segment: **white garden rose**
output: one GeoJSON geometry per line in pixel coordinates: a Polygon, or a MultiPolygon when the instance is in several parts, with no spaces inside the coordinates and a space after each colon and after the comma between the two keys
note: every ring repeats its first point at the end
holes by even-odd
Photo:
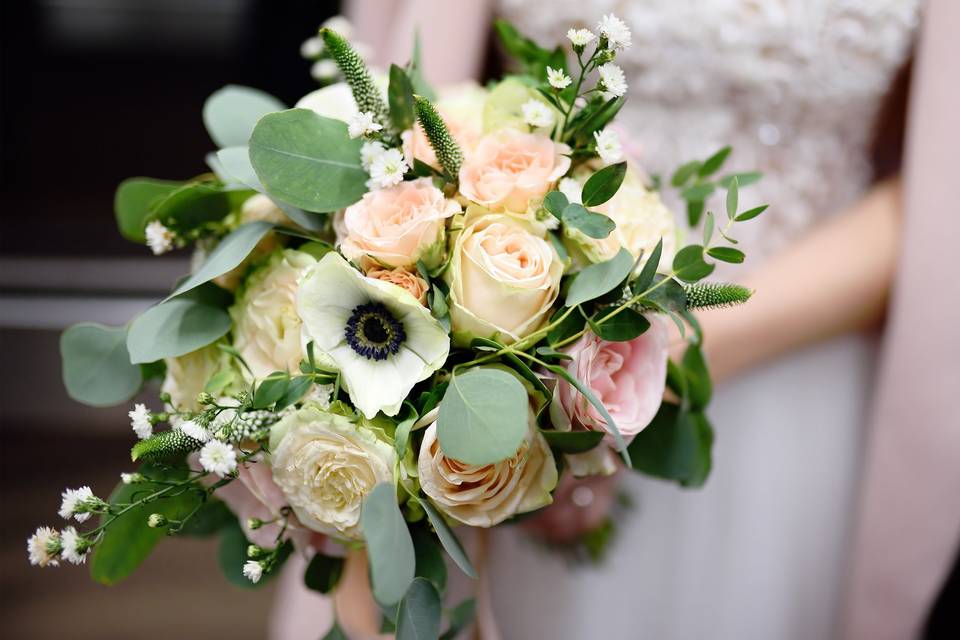
{"type": "Polygon", "coordinates": [[[464,227],[455,240],[449,267],[444,275],[450,286],[450,313],[455,342],[468,343],[473,336],[491,338],[507,343],[512,343],[538,329],[547,318],[558,295],[564,266],[555,249],[543,236],[543,226],[506,214],[484,214],[483,208],[469,207],[463,222],[464,227]]]}
{"type": "Polygon", "coordinates": [[[316,261],[314,257],[304,252],[288,249],[275,253],[249,276],[238,293],[236,302],[230,311],[233,322],[234,346],[247,363],[256,378],[262,378],[275,371],[297,372],[303,355],[303,346],[301,340],[301,321],[296,309],[296,295],[301,277],[316,261]]]}
{"type": "Polygon", "coordinates": [[[395,483],[394,474],[397,458],[392,445],[379,439],[375,430],[362,423],[355,423],[343,416],[325,411],[313,404],[308,404],[286,417],[272,427],[270,441],[273,479],[283,492],[301,523],[310,529],[331,536],[353,540],[363,539],[360,518],[364,497],[379,483],[395,483]]]}
{"type": "MultiPolygon", "coordinates": [[[[616,194],[609,201],[597,206],[590,207],[591,211],[607,215],[616,223],[616,227],[607,238],[601,239],[590,238],[578,230],[568,227],[564,228],[566,244],[577,262],[595,263],[610,260],[621,248],[626,248],[635,257],[649,255],[662,237],[663,243],[660,265],[671,265],[676,245],[676,223],[673,215],[661,200],[658,192],[647,189],[635,171],[628,169],[625,179],[616,194]]],[[[563,180],[564,193],[573,201],[580,202],[580,186],[572,180],[563,180]]]]}
{"type": "Polygon", "coordinates": [[[535,510],[552,503],[552,490],[556,487],[558,476],[555,461],[549,446],[537,428],[535,415],[531,407],[529,414],[529,427],[527,435],[514,457],[489,465],[470,465],[445,456],[440,448],[436,423],[427,428],[421,445],[418,462],[418,472],[422,489],[439,509],[454,519],[471,526],[491,527],[515,515],[535,510]]]}
{"type": "Polygon", "coordinates": [[[160,391],[169,394],[171,399],[170,403],[173,407],[188,411],[196,411],[200,409],[197,399],[198,394],[204,391],[209,380],[221,368],[221,352],[214,344],[177,357],[165,359],[166,367],[166,374],[160,391]]]}

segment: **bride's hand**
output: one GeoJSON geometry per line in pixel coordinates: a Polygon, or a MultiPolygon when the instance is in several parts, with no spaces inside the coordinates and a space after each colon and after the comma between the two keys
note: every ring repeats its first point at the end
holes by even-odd
{"type": "Polygon", "coordinates": [[[562,544],[573,542],[588,532],[599,527],[607,517],[614,502],[619,481],[620,471],[610,476],[594,476],[578,479],[574,478],[569,474],[564,474],[555,493],[553,504],[522,524],[525,529],[551,543],[562,544]]]}

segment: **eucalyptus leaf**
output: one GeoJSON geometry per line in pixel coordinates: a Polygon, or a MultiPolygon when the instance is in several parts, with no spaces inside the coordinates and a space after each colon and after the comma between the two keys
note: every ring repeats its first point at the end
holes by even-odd
{"type": "Polygon", "coordinates": [[[415,576],[425,578],[431,582],[439,593],[443,593],[447,583],[447,569],[441,546],[435,537],[423,527],[417,527],[411,531],[415,551],[416,565],[415,576]]]}
{"type": "Polygon", "coordinates": [[[569,203],[569,202],[565,194],[559,191],[550,191],[545,197],[543,203],[548,212],[558,219],[563,220],[563,213],[569,203]]]}
{"type": "Polygon", "coordinates": [[[672,174],[670,182],[673,187],[679,188],[685,185],[698,171],[700,168],[701,164],[698,160],[693,160],[682,165],[672,174]]]}
{"type": "Polygon", "coordinates": [[[145,243],[145,228],[151,214],[153,204],[181,187],[183,183],[171,181],[158,180],[150,178],[128,178],[119,185],[115,194],[114,203],[115,216],[120,233],[128,240],[139,243],[145,243]]]}
{"type": "Polygon", "coordinates": [[[683,485],[692,487],[702,485],[710,471],[711,464],[712,430],[704,415],[698,412],[693,413],[684,411],[675,404],[664,402],[652,422],[635,437],[630,446],[634,469],[653,476],[676,481],[683,485]]]}
{"type": "Polygon", "coordinates": [[[737,264],[742,263],[745,259],[745,255],[743,251],[732,247],[713,247],[707,250],[707,254],[711,257],[724,262],[737,264]]]}
{"type": "MultiPolygon", "coordinates": [[[[568,313],[562,322],[548,332],[547,340],[550,345],[554,345],[567,339],[574,335],[583,329],[586,323],[586,318],[576,309],[568,313]]],[[[567,312],[566,308],[557,310],[551,319],[551,323],[553,322],[563,314],[567,312]]]]}
{"type": "Polygon", "coordinates": [[[601,443],[605,433],[601,431],[571,431],[541,430],[541,434],[552,448],[560,452],[570,454],[582,453],[593,449],[601,443]]]}
{"type": "Polygon", "coordinates": [[[692,200],[687,202],[687,213],[688,223],[690,227],[695,227],[699,222],[705,208],[705,204],[703,200],[692,200]]]}
{"type": "Polygon", "coordinates": [[[703,353],[699,346],[692,344],[686,348],[681,362],[686,382],[690,406],[694,409],[704,409],[710,401],[712,394],[712,382],[703,353]]]}
{"type": "Polygon", "coordinates": [[[399,458],[403,458],[406,454],[409,443],[410,435],[412,427],[419,417],[417,410],[410,402],[404,402],[401,415],[397,424],[394,437],[394,448],[399,458]]]}
{"type": "Polygon", "coordinates": [[[662,254],[663,243],[663,239],[661,238],[650,254],[636,279],[630,284],[634,295],[639,295],[648,289],[652,283],[658,269],[662,254]]]}
{"type": "Polygon", "coordinates": [[[142,381],[141,367],[131,363],[127,345],[127,329],[123,327],[109,327],[92,323],[82,323],[71,326],[60,336],[60,347],[63,380],[69,396],[76,401],[95,407],[113,406],[130,400],[140,388],[142,381]]]}
{"type": "Polygon", "coordinates": [[[688,245],[682,249],[675,255],[673,263],[673,269],[677,278],[687,281],[695,281],[703,278],[710,274],[714,269],[714,265],[706,263],[703,258],[704,252],[702,245],[688,245]]]}
{"type": "Polygon", "coordinates": [[[469,557],[459,541],[442,516],[426,498],[417,498],[426,513],[430,523],[434,528],[441,543],[447,553],[464,574],[471,578],[476,579],[478,575],[469,557]]]}
{"type": "Polygon", "coordinates": [[[582,201],[584,206],[595,206],[605,203],[613,197],[620,187],[626,174],[627,162],[620,162],[601,169],[592,175],[585,183],[582,190],[582,201]]]}
{"type": "Polygon", "coordinates": [[[344,564],[344,559],[323,554],[318,552],[311,559],[304,573],[304,582],[307,588],[322,593],[330,593],[337,585],[343,572],[344,564]]]}
{"type": "Polygon", "coordinates": [[[479,465],[492,464],[514,456],[525,438],[528,428],[529,411],[527,391],[516,377],[499,369],[478,367],[452,377],[440,407],[437,424],[437,435],[444,455],[467,464],[479,465]]]}
{"type": "Polygon", "coordinates": [[[738,203],[738,192],[739,186],[737,177],[734,176],[727,188],[726,207],[726,211],[729,219],[734,219],[737,213],[738,203]]]}
{"type": "Polygon", "coordinates": [[[708,212],[706,215],[703,232],[703,245],[708,246],[712,238],[715,224],[715,220],[712,212],[708,212]]]}
{"type": "Polygon", "coordinates": [[[230,316],[222,307],[205,303],[192,297],[181,296],[152,307],[133,321],[130,325],[126,340],[131,362],[136,363],[147,363],[165,358],[181,356],[201,348],[217,340],[229,331],[231,324],[230,316]]]}
{"type": "Polygon", "coordinates": [[[763,205],[748,210],[741,213],[735,216],[734,221],[739,222],[746,221],[754,218],[766,211],[769,205],[763,205]]]}
{"type": "Polygon", "coordinates": [[[400,603],[397,618],[396,640],[436,640],[440,634],[441,604],[440,597],[435,587],[426,578],[415,578],[400,603]]]}
{"type": "Polygon", "coordinates": [[[626,279],[633,269],[634,263],[633,257],[628,250],[621,248],[619,252],[611,259],[605,262],[590,265],[579,272],[574,278],[567,292],[565,306],[572,307],[594,299],[611,291],[626,279]]]}
{"type": "Polygon", "coordinates": [[[700,178],[704,178],[709,176],[716,172],[723,164],[733,149],[729,146],[725,146],[711,156],[703,162],[702,166],[698,169],[697,173],[700,178]]]}
{"type": "Polygon", "coordinates": [[[650,303],[665,311],[676,313],[680,313],[686,309],[686,293],[682,285],[674,279],[669,277],[657,274],[654,278],[654,288],[640,301],[645,304],[650,303]]]}
{"type": "Polygon", "coordinates": [[[367,191],[366,182],[368,177],[360,163],[360,148],[363,140],[350,138],[347,134],[347,125],[341,121],[323,117],[307,109],[293,109],[265,116],[258,122],[250,139],[249,148],[250,160],[267,193],[296,207],[313,212],[332,212],[357,202],[367,191]]]}
{"type": "Polygon", "coordinates": [[[388,605],[400,602],[414,578],[415,572],[415,553],[409,530],[397,504],[396,488],[391,484],[378,484],[364,499],[361,515],[361,525],[367,545],[374,596],[378,602],[388,605]]]}
{"type": "Polygon", "coordinates": [[[270,222],[258,221],[242,225],[221,240],[198,270],[181,284],[177,288],[166,300],[171,299],[195,288],[221,275],[230,271],[239,265],[273,226],[270,222]]]}
{"type": "Polygon", "coordinates": [[[762,173],[758,172],[745,172],[741,173],[731,174],[725,176],[718,181],[719,186],[725,189],[728,188],[733,179],[736,178],[738,182],[739,187],[744,187],[757,182],[762,178],[762,173]]]}
{"type": "Polygon", "coordinates": [[[449,612],[449,628],[440,636],[439,640],[455,640],[459,633],[469,625],[473,620],[475,616],[476,602],[472,598],[463,601],[455,607],[449,612]]]}
{"type": "Polygon", "coordinates": [[[213,93],[206,101],[203,108],[203,122],[210,136],[219,147],[227,147],[246,144],[258,120],[266,114],[284,110],[286,106],[277,99],[257,89],[235,85],[228,85],[213,93]]]}
{"type": "Polygon", "coordinates": [[[706,183],[698,183],[686,188],[681,191],[681,196],[684,200],[691,201],[703,201],[715,191],[715,185],[708,182],[706,183]]]}
{"type": "Polygon", "coordinates": [[[612,315],[618,307],[607,307],[595,315],[591,323],[591,328],[595,334],[604,340],[612,342],[619,342],[630,341],[643,334],[650,326],[650,322],[645,316],[631,308],[627,307],[612,315]]]}
{"type": "Polygon", "coordinates": [[[608,216],[590,211],[578,203],[571,203],[564,209],[562,218],[565,225],[570,228],[577,229],[589,237],[597,239],[606,238],[616,227],[615,222],[608,216]]]}
{"type": "Polygon", "coordinates": [[[155,201],[151,207],[150,218],[159,220],[169,227],[180,230],[194,229],[208,223],[220,221],[232,212],[250,193],[231,190],[217,183],[205,182],[192,182],[183,185],[155,201]]]}

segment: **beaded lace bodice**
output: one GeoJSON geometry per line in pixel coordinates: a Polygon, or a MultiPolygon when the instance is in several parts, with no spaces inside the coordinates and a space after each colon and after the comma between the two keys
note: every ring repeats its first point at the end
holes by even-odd
{"type": "Polygon", "coordinates": [[[616,58],[626,74],[630,89],[621,120],[640,149],[640,163],[650,172],[668,176],[679,163],[707,156],[725,143],[735,148],[725,170],[761,170],[765,177],[759,184],[742,191],[742,207],[764,202],[772,205],[759,222],[737,225],[736,234],[753,259],[777,250],[821,216],[833,213],[852,203],[864,191],[870,177],[868,151],[877,112],[896,73],[909,54],[919,15],[919,0],[548,0],[499,0],[499,12],[538,42],[551,42],[571,26],[594,28],[600,16],[611,11],[621,17],[633,31],[633,46],[616,58]]]}

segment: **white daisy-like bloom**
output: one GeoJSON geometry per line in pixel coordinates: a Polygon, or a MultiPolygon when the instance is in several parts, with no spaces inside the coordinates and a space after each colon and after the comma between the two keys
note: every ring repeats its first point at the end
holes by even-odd
{"type": "Polygon", "coordinates": [[[567,33],[567,37],[575,47],[584,47],[596,37],[594,33],[587,29],[574,29],[570,28],[567,33]]]}
{"type": "Polygon", "coordinates": [[[609,129],[605,129],[594,133],[597,152],[605,164],[612,164],[623,160],[623,150],[618,135],[613,131],[609,129]]]}
{"type": "Polygon", "coordinates": [[[91,510],[97,508],[101,502],[93,493],[89,486],[83,486],[77,489],[66,489],[62,494],[62,501],[61,506],[58,512],[62,518],[69,520],[71,516],[77,521],[82,523],[89,519],[91,515],[91,510]]]}
{"type": "Polygon", "coordinates": [[[623,50],[631,46],[632,42],[632,36],[630,31],[626,24],[619,18],[613,14],[608,14],[603,16],[598,25],[598,29],[603,37],[607,39],[608,48],[613,49],[623,50]]]}
{"type": "Polygon", "coordinates": [[[257,583],[261,579],[263,572],[263,566],[259,561],[249,560],[245,562],[242,572],[244,576],[253,583],[257,583]]]}
{"type": "Polygon", "coordinates": [[[221,477],[231,474],[236,470],[237,465],[236,452],[232,445],[216,440],[209,440],[200,451],[199,458],[200,463],[203,469],[208,472],[213,473],[221,477]]]}
{"type": "Polygon", "coordinates": [[[606,98],[624,96],[628,87],[623,70],[618,66],[612,63],[607,63],[600,66],[598,69],[606,98]]]}
{"type": "Polygon", "coordinates": [[[381,130],[384,127],[376,121],[374,112],[365,112],[361,111],[352,117],[348,123],[348,133],[351,138],[356,138],[368,135],[381,130]]]}
{"type": "Polygon", "coordinates": [[[43,567],[59,565],[59,556],[61,549],[61,545],[60,534],[55,530],[49,527],[38,527],[33,535],[28,538],[27,543],[27,547],[29,558],[31,565],[43,567]]]}
{"type": "Polygon", "coordinates": [[[450,343],[448,333],[423,305],[408,291],[389,282],[365,277],[336,252],[330,252],[308,271],[301,282],[297,297],[297,310],[303,322],[305,340],[313,340],[316,347],[330,358],[341,373],[343,384],[353,404],[368,418],[373,418],[380,410],[389,416],[397,415],[403,401],[416,383],[427,378],[443,365],[449,353],[450,343]]]}
{"type": "Polygon", "coordinates": [[[335,79],[339,73],[339,69],[335,61],[329,58],[325,58],[316,61],[311,67],[310,74],[315,80],[322,81],[329,81],[335,79]]]}
{"type": "Polygon", "coordinates": [[[303,41],[300,49],[300,53],[303,58],[310,59],[314,59],[321,55],[325,47],[323,40],[318,36],[313,36],[303,41]]]}
{"type": "Polygon", "coordinates": [[[365,171],[369,171],[374,161],[386,151],[385,145],[379,141],[365,141],[361,147],[361,163],[365,171]]]}
{"type": "Polygon", "coordinates": [[[521,105],[521,110],[525,123],[532,127],[552,127],[555,121],[555,115],[548,105],[536,99],[531,99],[521,105]]]}
{"type": "Polygon", "coordinates": [[[384,151],[374,158],[369,169],[370,178],[367,182],[367,186],[372,189],[385,188],[398,184],[403,180],[403,176],[409,168],[403,154],[399,149],[392,148],[384,151]]]}
{"type": "Polygon", "coordinates": [[[557,189],[566,196],[568,202],[582,204],[582,186],[575,178],[565,177],[560,180],[558,184],[557,189]]]}
{"type": "Polygon", "coordinates": [[[548,82],[553,88],[561,90],[567,87],[572,83],[572,79],[561,69],[554,69],[548,66],[546,68],[548,82]]]}
{"type": "Polygon", "coordinates": [[[200,442],[208,442],[212,437],[210,431],[193,420],[187,420],[180,423],[177,427],[181,431],[188,436],[200,442]]]}
{"type": "Polygon", "coordinates": [[[91,548],[90,541],[77,532],[75,528],[71,526],[64,529],[61,535],[61,557],[65,560],[73,564],[77,565],[85,563],[86,557],[91,548]]]}
{"type": "Polygon", "coordinates": [[[155,255],[160,255],[169,251],[173,248],[173,242],[176,235],[158,220],[152,220],[147,225],[145,229],[146,244],[155,255]]]}
{"type": "Polygon", "coordinates": [[[136,403],[133,410],[128,412],[128,416],[131,421],[131,427],[139,439],[145,439],[151,437],[153,433],[153,427],[150,420],[150,412],[143,403],[136,403]]]}

